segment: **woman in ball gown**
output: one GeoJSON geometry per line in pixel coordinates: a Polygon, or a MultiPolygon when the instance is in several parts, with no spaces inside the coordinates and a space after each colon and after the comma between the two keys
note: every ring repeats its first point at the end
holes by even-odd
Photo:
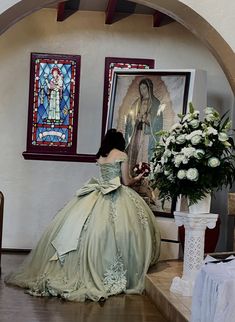
{"type": "Polygon", "coordinates": [[[160,234],[154,215],[143,199],[130,186],[141,180],[142,174],[132,178],[129,174],[128,159],[125,150],[125,141],[123,135],[114,129],[107,131],[97,155],[97,163],[100,169],[100,179],[93,178],[79,190],[73,198],[58,213],[40,239],[35,249],[31,252],[17,271],[10,274],[5,279],[6,283],[19,286],[26,289],[27,293],[36,296],[55,296],[72,301],[84,301],[88,299],[95,301],[104,300],[109,296],[122,293],[131,294],[141,294],[144,289],[144,279],[150,265],[155,264],[159,256],[160,242],[160,234]]]}

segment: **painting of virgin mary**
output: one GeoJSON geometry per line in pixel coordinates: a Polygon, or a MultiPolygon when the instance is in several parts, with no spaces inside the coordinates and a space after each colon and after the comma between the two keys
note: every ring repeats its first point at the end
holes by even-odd
{"type": "MultiPolygon", "coordinates": [[[[126,151],[128,155],[129,165],[129,171],[131,175],[135,175],[134,170],[140,163],[145,163],[150,164],[156,144],[161,136],[156,134],[160,131],[170,129],[177,119],[177,114],[182,112],[186,109],[187,97],[186,86],[188,86],[186,74],[167,72],[161,72],[153,70],[145,71],[117,71],[114,72],[109,110],[109,114],[107,124],[107,128],[114,128],[123,133],[126,143],[126,151]]],[[[159,191],[152,191],[149,182],[149,178],[144,178],[135,190],[142,195],[153,209],[159,212],[163,212],[161,202],[158,198],[159,191]]],[[[171,201],[166,206],[164,212],[171,213],[171,201]]]]}
{"type": "Polygon", "coordinates": [[[139,83],[139,97],[133,102],[127,115],[126,116],[126,122],[124,134],[127,145],[126,148],[128,153],[131,170],[138,162],[144,162],[149,163],[154,147],[156,143],[156,138],[155,133],[163,129],[163,118],[162,113],[160,109],[160,102],[158,98],[154,96],[153,89],[153,82],[147,78],[143,78],[139,83]]]}

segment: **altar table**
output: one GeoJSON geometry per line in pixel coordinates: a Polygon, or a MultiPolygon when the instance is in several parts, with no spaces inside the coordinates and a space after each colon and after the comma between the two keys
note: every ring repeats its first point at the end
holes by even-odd
{"type": "Polygon", "coordinates": [[[207,256],[204,263],[198,273],[195,281],[192,299],[191,322],[235,322],[235,257],[231,256],[224,260],[217,260],[213,257],[207,256]]]}

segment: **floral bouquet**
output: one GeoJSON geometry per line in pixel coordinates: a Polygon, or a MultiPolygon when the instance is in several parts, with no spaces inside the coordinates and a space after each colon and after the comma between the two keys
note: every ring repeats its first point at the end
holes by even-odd
{"type": "Polygon", "coordinates": [[[146,177],[150,174],[150,165],[148,163],[142,162],[140,162],[133,167],[133,172],[135,175],[139,175],[139,174],[143,173],[143,176],[146,177]]]}
{"type": "Polygon", "coordinates": [[[160,136],[159,142],[156,146],[151,163],[151,184],[153,188],[158,188],[160,192],[159,197],[164,206],[165,200],[176,200],[178,196],[188,197],[189,205],[196,203],[214,190],[222,189],[223,186],[232,186],[235,179],[235,166],[234,145],[234,140],[229,134],[231,127],[231,122],[226,112],[221,118],[217,111],[213,107],[208,107],[204,110],[205,114],[204,120],[199,120],[199,111],[195,110],[191,102],[189,105],[189,113],[183,115],[179,115],[179,122],[172,126],[171,131],[160,131],[156,135],[160,136]]]}

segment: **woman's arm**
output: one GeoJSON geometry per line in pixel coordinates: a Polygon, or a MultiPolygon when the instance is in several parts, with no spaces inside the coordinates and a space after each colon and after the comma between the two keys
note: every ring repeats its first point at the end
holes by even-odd
{"type": "Polygon", "coordinates": [[[144,173],[142,173],[135,177],[130,176],[129,171],[129,165],[127,160],[126,160],[122,162],[121,167],[121,179],[123,184],[127,186],[131,186],[138,182],[142,177],[144,173]]]}

